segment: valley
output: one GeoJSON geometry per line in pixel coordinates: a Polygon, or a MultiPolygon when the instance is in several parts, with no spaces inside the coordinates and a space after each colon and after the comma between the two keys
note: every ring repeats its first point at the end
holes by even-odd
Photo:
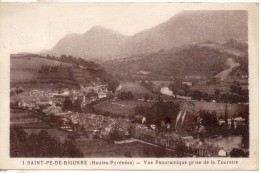
{"type": "Polygon", "coordinates": [[[10,54],[10,102],[11,114],[10,118],[12,157],[31,157],[36,155],[40,157],[176,157],[249,157],[249,79],[247,31],[247,14],[243,11],[212,11],[183,11],[164,22],[154,27],[135,34],[131,36],[126,36],[116,31],[100,26],[96,26],[82,34],[70,34],[60,39],[52,49],[33,54],[29,53],[10,54]],[[25,141],[37,140],[35,145],[25,141]],[[36,148],[48,148],[40,151],[36,148]],[[44,143],[43,139],[49,142],[44,143]]]}

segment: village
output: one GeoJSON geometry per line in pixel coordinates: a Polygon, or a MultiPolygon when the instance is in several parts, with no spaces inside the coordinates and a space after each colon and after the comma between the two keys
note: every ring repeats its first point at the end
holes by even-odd
{"type": "MultiPolygon", "coordinates": [[[[205,128],[202,124],[199,116],[196,121],[197,125],[193,130],[195,134],[182,133],[182,126],[185,116],[190,111],[187,107],[183,106],[179,111],[175,125],[166,120],[161,120],[160,125],[156,125],[151,123],[147,123],[149,117],[141,112],[134,116],[122,116],[117,114],[109,113],[102,111],[93,111],[93,105],[103,104],[107,102],[113,106],[117,106],[116,109],[122,108],[126,109],[127,105],[123,105],[128,101],[119,102],[123,99],[119,93],[113,93],[107,89],[107,85],[93,82],[87,86],[81,85],[79,89],[39,89],[27,90],[19,87],[11,88],[11,98],[10,102],[11,108],[22,109],[35,112],[36,114],[40,115],[39,119],[43,120],[53,127],[68,133],[72,133],[91,139],[97,139],[109,141],[113,141],[117,145],[124,143],[139,142],[164,148],[170,152],[175,151],[176,156],[181,157],[228,157],[234,148],[229,146],[220,146],[223,142],[220,134],[218,138],[220,142],[216,140],[211,140],[203,141],[196,136],[205,134],[205,128]]],[[[245,119],[240,116],[234,117],[223,117],[218,119],[219,125],[224,127],[225,130],[230,129],[234,130],[246,126],[245,119]]],[[[127,102],[134,102],[138,104],[151,104],[159,103],[161,100],[145,98],[146,96],[135,98],[130,94],[132,100],[127,102]]],[[[164,97],[159,98],[167,104],[171,102],[173,98],[168,96],[164,97]]],[[[185,101],[186,97],[178,96],[178,99],[182,99],[181,104],[193,102],[190,99],[185,101]]],[[[245,149],[244,156],[248,152],[245,149]]],[[[202,104],[207,103],[203,101],[202,104]]]]}

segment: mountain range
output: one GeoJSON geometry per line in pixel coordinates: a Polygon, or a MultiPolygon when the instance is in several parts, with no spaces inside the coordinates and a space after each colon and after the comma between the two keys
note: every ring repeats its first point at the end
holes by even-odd
{"type": "Polygon", "coordinates": [[[179,48],[186,45],[190,45],[205,42],[209,40],[218,43],[224,43],[231,39],[243,41],[247,41],[247,35],[248,31],[247,22],[247,11],[218,11],[214,10],[212,11],[183,11],[175,15],[166,21],[152,28],[143,31],[131,36],[127,36],[115,31],[100,26],[96,26],[83,34],[70,34],[59,40],[57,44],[50,50],[41,52],[45,54],[60,55],[64,54],[87,59],[92,59],[97,58],[103,60],[108,60],[140,54],[147,54],[161,50],[169,50],[173,48],[179,48]]]}

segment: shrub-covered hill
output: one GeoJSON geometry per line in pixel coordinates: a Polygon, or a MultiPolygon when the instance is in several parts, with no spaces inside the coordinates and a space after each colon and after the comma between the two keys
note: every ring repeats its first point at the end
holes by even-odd
{"type": "Polygon", "coordinates": [[[206,43],[192,45],[183,47],[178,49],[174,49],[167,51],[161,50],[157,52],[145,55],[138,55],[129,57],[122,60],[115,60],[107,61],[104,66],[110,72],[117,77],[122,80],[129,79],[147,78],[151,80],[171,80],[175,77],[182,76],[190,76],[195,75],[203,77],[212,77],[224,70],[230,67],[227,63],[227,59],[232,59],[236,63],[240,63],[240,69],[248,74],[248,56],[247,49],[243,47],[239,48],[234,48],[229,45],[220,45],[215,43],[209,42],[204,42],[206,43]]]}
{"type": "Polygon", "coordinates": [[[11,72],[11,85],[19,84],[42,85],[46,86],[47,85],[51,86],[55,85],[62,86],[78,86],[81,84],[87,84],[93,82],[99,82],[106,83],[110,85],[116,85],[111,88],[115,88],[118,83],[111,75],[106,72],[102,66],[91,61],[86,61],[82,59],[69,56],[62,55],[61,57],[47,56],[43,56],[31,54],[23,54],[21,55],[11,55],[10,61],[11,67],[10,66],[11,72]]]}

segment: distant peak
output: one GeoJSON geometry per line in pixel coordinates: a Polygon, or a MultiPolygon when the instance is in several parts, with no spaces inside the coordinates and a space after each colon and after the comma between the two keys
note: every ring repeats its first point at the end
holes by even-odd
{"type": "Polygon", "coordinates": [[[108,30],[108,29],[102,26],[98,25],[94,26],[89,30],[108,30]]]}
{"type": "Polygon", "coordinates": [[[91,29],[86,32],[86,33],[97,32],[104,32],[105,30],[105,32],[109,31],[116,32],[112,30],[104,27],[102,26],[97,25],[97,26],[92,27],[91,29]]]}
{"type": "Polygon", "coordinates": [[[96,33],[101,34],[108,33],[118,35],[125,36],[125,35],[111,29],[98,25],[93,27],[84,34],[86,35],[96,33]]]}

